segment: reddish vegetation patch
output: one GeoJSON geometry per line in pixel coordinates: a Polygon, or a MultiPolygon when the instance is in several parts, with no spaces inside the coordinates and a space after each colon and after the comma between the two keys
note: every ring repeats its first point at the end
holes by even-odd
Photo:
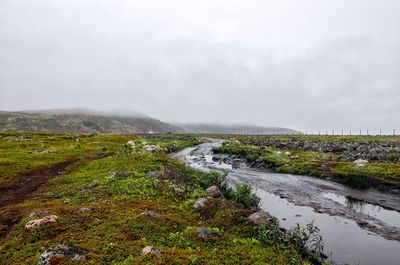
{"type": "Polygon", "coordinates": [[[126,232],[126,239],[129,241],[136,241],[142,238],[141,237],[141,236],[135,234],[131,232],[126,232]]]}
{"type": "Polygon", "coordinates": [[[4,220],[0,220],[1,221],[0,226],[0,237],[7,234],[8,233],[10,228],[16,224],[20,222],[24,215],[16,211],[13,212],[13,213],[9,215],[10,217],[4,219],[2,218],[4,220]]]}

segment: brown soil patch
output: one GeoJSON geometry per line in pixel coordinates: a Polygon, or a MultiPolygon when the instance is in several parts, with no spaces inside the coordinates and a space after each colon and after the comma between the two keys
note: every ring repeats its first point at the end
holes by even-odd
{"type": "Polygon", "coordinates": [[[35,196],[34,192],[36,191],[50,179],[59,175],[70,165],[77,162],[94,160],[106,157],[107,155],[98,155],[98,156],[86,158],[71,158],[66,161],[58,163],[52,166],[36,169],[30,172],[24,174],[20,177],[18,181],[11,183],[5,185],[0,187],[0,208],[13,204],[21,202],[27,199],[35,196]]]}

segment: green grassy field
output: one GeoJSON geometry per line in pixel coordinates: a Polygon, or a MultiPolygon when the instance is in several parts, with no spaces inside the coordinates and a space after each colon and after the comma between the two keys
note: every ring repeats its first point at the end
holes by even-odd
{"type": "MultiPolygon", "coordinates": [[[[310,264],[294,245],[270,242],[267,244],[260,235],[260,228],[249,223],[247,218],[253,211],[231,200],[223,199],[215,199],[204,212],[193,209],[192,205],[197,198],[205,196],[204,188],[221,180],[218,175],[196,172],[170,157],[166,153],[199,143],[191,137],[181,136],[173,136],[168,140],[144,139],[130,135],[71,135],[26,133],[18,134],[0,134],[0,187],[6,187],[19,182],[28,177],[30,173],[48,168],[64,161],[71,161],[70,165],[64,169],[62,174],[50,179],[28,198],[16,203],[9,203],[0,208],[0,264],[35,264],[40,254],[47,248],[61,244],[67,244],[90,251],[83,263],[88,264],[310,264]],[[32,231],[25,230],[24,226],[28,221],[51,214],[59,216],[57,222],[49,224],[32,231]],[[161,251],[161,258],[150,256],[141,256],[142,248],[151,244],[161,251]],[[212,237],[207,239],[198,239],[195,230],[199,227],[205,227],[212,232],[212,237]],[[154,152],[143,152],[144,141],[165,149],[154,152]],[[162,218],[140,215],[148,209],[160,213],[162,218]],[[183,188],[183,192],[175,192],[171,189],[170,184],[178,184],[183,188]],[[125,144],[131,140],[135,141],[136,147],[131,149],[125,144]],[[31,217],[32,211],[48,211],[31,217]],[[111,176],[110,172],[125,172],[126,174],[111,176]],[[78,209],[85,207],[90,210],[82,212],[78,209]]],[[[275,231],[276,227],[272,225],[263,227],[263,231],[275,231]]],[[[70,264],[69,260],[61,260],[59,264],[70,264]]]]}

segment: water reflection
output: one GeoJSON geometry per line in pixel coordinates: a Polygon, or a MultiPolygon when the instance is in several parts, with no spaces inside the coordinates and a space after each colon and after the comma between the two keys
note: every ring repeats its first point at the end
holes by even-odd
{"type": "Polygon", "coordinates": [[[356,199],[350,196],[345,196],[333,193],[323,193],[322,196],[338,203],[347,207],[353,211],[357,213],[362,213],[374,217],[391,226],[398,227],[400,228],[400,213],[396,211],[388,210],[380,206],[364,202],[364,201],[356,199]]]}

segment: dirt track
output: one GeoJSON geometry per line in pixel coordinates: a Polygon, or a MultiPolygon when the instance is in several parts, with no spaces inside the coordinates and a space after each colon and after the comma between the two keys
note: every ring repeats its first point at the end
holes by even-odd
{"type": "Polygon", "coordinates": [[[0,187],[0,208],[13,204],[15,204],[23,201],[34,196],[36,191],[50,179],[59,175],[65,170],[68,166],[77,162],[94,160],[106,157],[108,155],[98,155],[98,156],[86,158],[71,158],[66,161],[61,162],[49,167],[40,168],[24,174],[20,177],[18,181],[11,183],[5,185],[0,187]]]}

